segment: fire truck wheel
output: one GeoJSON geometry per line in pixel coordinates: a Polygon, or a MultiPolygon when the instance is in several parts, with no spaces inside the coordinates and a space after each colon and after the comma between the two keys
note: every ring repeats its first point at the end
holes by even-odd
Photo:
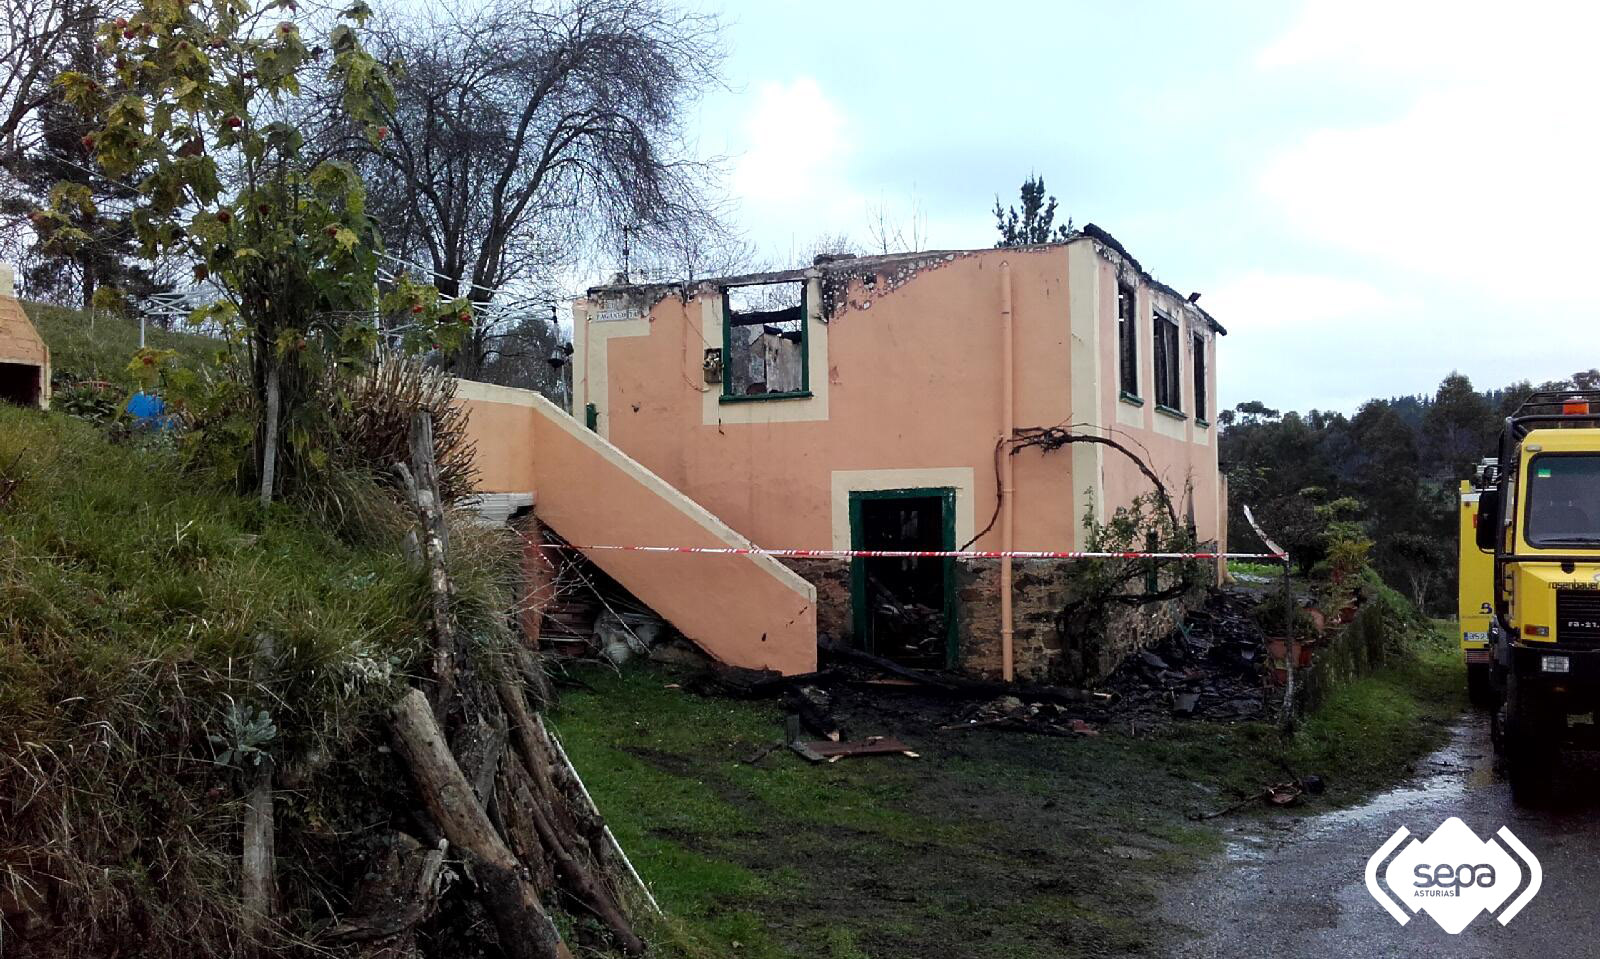
{"type": "Polygon", "coordinates": [[[1561,744],[1565,734],[1565,716],[1536,694],[1532,694],[1514,674],[1508,680],[1501,721],[1503,761],[1514,802],[1520,805],[1537,806],[1547,804],[1552,797],[1561,757],[1561,744]]]}
{"type": "Polygon", "coordinates": [[[1467,666],[1467,684],[1469,699],[1473,706],[1486,709],[1493,709],[1499,705],[1498,697],[1491,681],[1489,664],[1472,664],[1467,666]]]}

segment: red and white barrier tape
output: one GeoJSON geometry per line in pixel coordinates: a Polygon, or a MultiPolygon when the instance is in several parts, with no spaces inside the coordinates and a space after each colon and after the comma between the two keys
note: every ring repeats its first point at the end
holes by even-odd
{"type": "Polygon", "coordinates": [[[769,549],[753,547],[693,547],[606,545],[580,545],[557,543],[540,543],[541,547],[583,551],[621,551],[655,553],[781,557],[790,558],[948,558],[971,559],[1110,559],[1207,560],[1228,559],[1255,560],[1282,562],[1287,558],[1283,555],[1266,553],[1037,551],[1021,550],[911,550],[769,549]]]}

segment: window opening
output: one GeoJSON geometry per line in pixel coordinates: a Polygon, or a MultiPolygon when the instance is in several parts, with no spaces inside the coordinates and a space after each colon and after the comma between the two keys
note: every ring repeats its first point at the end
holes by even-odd
{"type": "Polygon", "coordinates": [[[1118,282],[1118,334],[1120,369],[1120,393],[1135,397],[1139,396],[1137,355],[1136,290],[1132,285],[1118,282]]]}
{"type": "Polygon", "coordinates": [[[1180,387],[1179,332],[1177,324],[1170,318],[1158,312],[1154,314],[1154,353],[1155,399],[1157,406],[1173,410],[1181,410],[1180,387]]]}
{"type": "Polygon", "coordinates": [[[727,398],[805,395],[808,389],[806,310],[803,281],[729,287],[724,293],[723,396],[727,398]]]}

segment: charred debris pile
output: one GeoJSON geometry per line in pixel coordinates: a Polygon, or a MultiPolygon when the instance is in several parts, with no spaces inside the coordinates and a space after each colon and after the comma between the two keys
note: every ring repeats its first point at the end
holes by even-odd
{"type": "Polygon", "coordinates": [[[1140,732],[1183,721],[1235,722],[1267,718],[1266,640],[1252,612],[1255,603],[1249,596],[1218,590],[1201,606],[1190,610],[1178,627],[1156,644],[1130,655],[1101,683],[1094,688],[988,681],[944,672],[916,669],[838,643],[824,643],[819,672],[786,678],[770,672],[722,668],[700,674],[684,684],[690,691],[706,695],[778,699],[790,717],[789,739],[838,742],[879,734],[887,727],[918,732],[953,733],[970,729],[995,729],[1066,737],[1093,735],[1106,726],[1140,732]]]}
{"type": "Polygon", "coordinates": [[[1262,718],[1266,705],[1264,667],[1267,657],[1263,632],[1252,612],[1255,602],[1239,594],[1222,590],[1211,595],[1204,606],[1190,611],[1179,625],[1159,643],[1126,658],[1101,687],[1117,696],[1116,718],[1154,722],[1166,716],[1226,721],[1262,718]]]}

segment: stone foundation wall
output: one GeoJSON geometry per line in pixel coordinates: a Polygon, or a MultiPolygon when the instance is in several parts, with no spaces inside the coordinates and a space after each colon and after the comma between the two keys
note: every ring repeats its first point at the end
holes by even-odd
{"type": "MultiPolygon", "coordinates": [[[[1058,624],[1059,615],[1070,599],[1071,563],[1020,560],[1013,563],[1013,662],[1016,678],[1027,682],[1081,684],[1107,675],[1123,657],[1164,637],[1175,627],[1186,607],[1183,599],[1134,607],[1113,606],[1104,628],[1073,636],[1058,624]]],[[[998,560],[973,560],[957,562],[960,669],[983,678],[999,678],[1001,671],[1001,633],[998,560]]]]}
{"type": "MultiPolygon", "coordinates": [[[[1028,682],[1078,684],[1106,676],[1122,658],[1161,639],[1175,627],[1187,605],[1182,599],[1139,607],[1113,607],[1103,630],[1092,630],[1090,635],[1064,636],[1056,620],[1069,599],[1071,563],[1018,560],[1013,566],[1014,665],[1017,678],[1028,682]]],[[[1001,671],[1001,637],[998,560],[964,560],[956,562],[958,637],[958,670],[982,678],[999,678],[1001,671]]],[[[844,643],[854,640],[849,560],[783,559],[784,564],[817,587],[818,634],[844,643]]]]}
{"type": "Polygon", "coordinates": [[[817,624],[819,639],[825,635],[835,641],[849,641],[853,636],[853,617],[851,597],[851,564],[849,560],[837,559],[802,559],[780,558],[779,561],[815,586],[817,593],[817,624]]]}

